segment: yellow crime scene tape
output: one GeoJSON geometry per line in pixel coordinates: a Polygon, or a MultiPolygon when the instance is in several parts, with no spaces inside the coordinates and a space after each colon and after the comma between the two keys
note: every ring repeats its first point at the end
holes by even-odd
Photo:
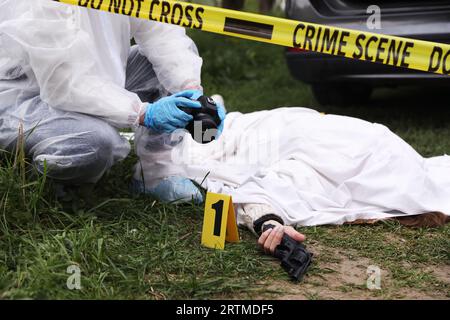
{"type": "Polygon", "coordinates": [[[316,24],[273,17],[178,1],[146,0],[52,0],[59,2],[147,20],[155,21],[236,37],[337,56],[394,66],[446,75],[450,75],[450,45],[406,38],[316,24]]]}

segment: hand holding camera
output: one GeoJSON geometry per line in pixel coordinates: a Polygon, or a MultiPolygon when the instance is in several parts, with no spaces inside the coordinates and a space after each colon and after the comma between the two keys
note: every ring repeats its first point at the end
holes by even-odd
{"type": "Polygon", "coordinates": [[[144,125],[149,128],[157,132],[164,133],[170,133],[178,129],[185,129],[192,135],[193,139],[199,143],[203,144],[211,142],[218,138],[222,132],[226,114],[225,109],[222,105],[218,104],[212,99],[195,90],[187,90],[171,96],[165,97],[149,105],[144,118],[144,125]]]}

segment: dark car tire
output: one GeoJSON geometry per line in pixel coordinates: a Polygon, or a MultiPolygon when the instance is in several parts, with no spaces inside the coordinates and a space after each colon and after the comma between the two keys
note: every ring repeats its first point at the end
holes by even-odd
{"type": "Polygon", "coordinates": [[[368,85],[356,84],[322,83],[318,84],[312,84],[312,91],[316,100],[322,105],[327,106],[325,105],[345,106],[366,103],[369,99],[372,93],[373,89],[372,87],[368,85]]]}

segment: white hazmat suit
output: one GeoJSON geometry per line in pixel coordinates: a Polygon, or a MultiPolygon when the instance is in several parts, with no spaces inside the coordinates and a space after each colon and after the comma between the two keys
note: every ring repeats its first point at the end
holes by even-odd
{"type": "Polygon", "coordinates": [[[116,128],[132,128],[137,126],[139,118],[149,100],[186,89],[202,87],[200,77],[202,62],[191,39],[187,37],[184,28],[62,4],[47,0],[0,0],[0,148],[11,148],[17,140],[19,125],[23,126],[26,139],[26,148],[39,168],[45,159],[49,168],[48,177],[77,183],[96,182],[113,163],[128,156],[130,145],[117,134],[116,128]],[[131,50],[130,41],[134,37],[139,49],[131,50]]]}

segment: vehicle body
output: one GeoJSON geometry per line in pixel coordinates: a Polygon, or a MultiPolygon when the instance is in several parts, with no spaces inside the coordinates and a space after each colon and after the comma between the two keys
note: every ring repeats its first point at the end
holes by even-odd
{"type": "MultiPolygon", "coordinates": [[[[395,0],[380,0],[374,3],[381,9],[381,28],[372,30],[367,23],[371,13],[367,9],[375,2],[366,0],[286,0],[286,15],[290,19],[364,31],[444,43],[450,43],[450,0],[417,0],[413,1],[395,0]]],[[[414,85],[441,85],[450,87],[450,75],[441,75],[355,60],[312,52],[293,49],[288,49],[286,53],[288,66],[293,76],[297,79],[312,85],[313,92],[318,101],[323,104],[345,104],[353,102],[362,102],[369,97],[373,88],[381,86],[414,85]]]]}

